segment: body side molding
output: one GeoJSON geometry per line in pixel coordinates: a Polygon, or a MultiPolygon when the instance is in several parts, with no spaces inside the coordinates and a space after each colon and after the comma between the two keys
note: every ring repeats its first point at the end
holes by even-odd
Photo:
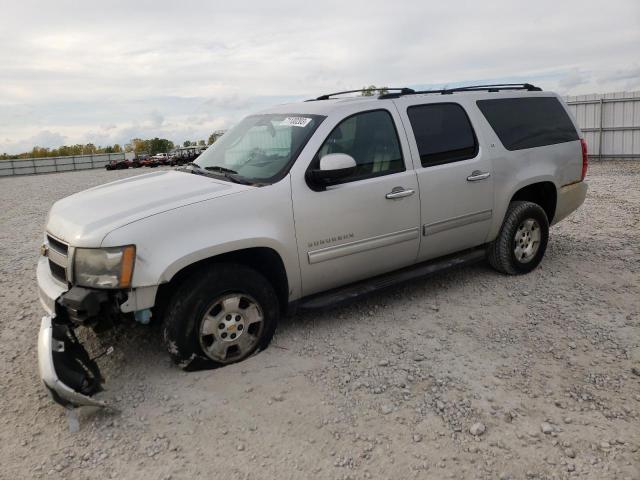
{"type": "Polygon", "coordinates": [[[419,230],[417,226],[413,228],[399,231],[333,246],[307,252],[309,264],[313,264],[338,258],[349,255],[408,241],[416,239],[419,235],[419,230]]]}
{"type": "Polygon", "coordinates": [[[451,229],[478,222],[488,220],[492,218],[492,210],[485,210],[483,211],[477,212],[456,217],[446,220],[424,225],[423,228],[423,236],[431,235],[451,229]]]}

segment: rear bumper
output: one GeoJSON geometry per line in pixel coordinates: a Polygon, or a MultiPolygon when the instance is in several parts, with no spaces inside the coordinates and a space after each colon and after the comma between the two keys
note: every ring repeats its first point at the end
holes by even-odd
{"type": "Polygon", "coordinates": [[[558,189],[557,196],[557,202],[556,209],[552,224],[555,224],[562,220],[582,205],[586,197],[588,185],[583,181],[568,185],[567,185],[558,189]]]}
{"type": "Polygon", "coordinates": [[[54,325],[54,317],[47,315],[42,318],[41,326],[38,339],[38,355],[39,373],[44,384],[54,401],[66,407],[92,406],[107,407],[106,403],[91,397],[78,391],[78,386],[83,385],[86,390],[99,391],[100,377],[96,378],[88,371],[83,371],[80,365],[87,362],[82,353],[86,356],[86,352],[73,336],[69,336],[68,326],[60,325],[54,325]],[[65,376],[69,379],[73,379],[76,383],[76,388],[66,384],[60,377],[65,376]],[[95,387],[97,381],[98,388],[95,387]]]}

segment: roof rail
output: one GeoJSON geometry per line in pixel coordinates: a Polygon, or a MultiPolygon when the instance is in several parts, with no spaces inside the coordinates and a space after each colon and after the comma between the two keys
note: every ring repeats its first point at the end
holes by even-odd
{"type": "Polygon", "coordinates": [[[380,91],[388,92],[379,95],[377,99],[383,99],[398,98],[405,95],[422,94],[452,94],[458,92],[480,91],[495,92],[506,90],[515,90],[542,91],[542,89],[529,83],[507,83],[503,84],[495,84],[475,85],[445,89],[417,91],[413,89],[405,87],[399,88],[383,87],[372,89],[362,89],[343,91],[322,95],[314,99],[310,99],[305,101],[327,100],[335,96],[352,93],[380,91]]]}
{"type": "Polygon", "coordinates": [[[367,89],[361,89],[344,91],[338,92],[322,95],[314,99],[306,100],[308,101],[323,100],[327,100],[335,96],[347,94],[352,93],[367,92],[384,91],[397,91],[401,94],[411,94],[416,92],[412,89],[404,87],[399,88],[385,87],[379,87],[381,88],[367,89]]]}
{"type": "Polygon", "coordinates": [[[378,98],[383,99],[392,98],[396,98],[406,94],[450,94],[458,92],[477,91],[497,92],[503,90],[517,90],[538,91],[542,91],[541,88],[528,83],[514,83],[510,84],[497,84],[475,85],[445,89],[434,90],[412,91],[408,93],[395,93],[381,94],[378,98]]]}

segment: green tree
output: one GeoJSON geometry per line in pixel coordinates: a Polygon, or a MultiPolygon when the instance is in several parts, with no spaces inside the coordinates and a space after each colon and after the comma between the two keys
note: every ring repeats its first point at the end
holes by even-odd
{"type": "Polygon", "coordinates": [[[137,138],[135,138],[131,140],[131,144],[136,155],[143,153],[148,153],[148,145],[147,141],[137,138]]]}
{"type": "Polygon", "coordinates": [[[156,137],[148,141],[149,143],[149,152],[152,156],[157,153],[167,153],[174,148],[174,143],[167,139],[163,139],[156,137]]]}
{"type": "Polygon", "coordinates": [[[191,146],[191,142],[188,140],[187,140],[183,142],[183,146],[186,147],[187,147],[191,146]]]}

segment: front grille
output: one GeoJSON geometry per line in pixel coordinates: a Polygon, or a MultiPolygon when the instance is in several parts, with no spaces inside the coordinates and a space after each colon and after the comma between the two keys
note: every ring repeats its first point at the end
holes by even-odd
{"type": "Polygon", "coordinates": [[[49,259],[49,264],[51,272],[53,276],[53,277],[60,281],[65,283],[67,282],[66,275],[66,268],[63,267],[54,263],[50,260],[49,259]]]}
{"type": "Polygon", "coordinates": [[[49,251],[48,255],[49,259],[49,266],[53,277],[62,282],[67,283],[68,275],[67,276],[68,260],[68,245],[56,239],[49,235],[47,235],[47,239],[49,246],[49,251]]]}
{"type": "Polygon", "coordinates": [[[55,249],[56,250],[60,253],[66,256],[68,252],[68,245],[56,239],[49,235],[47,235],[47,239],[50,247],[55,249]]]}

